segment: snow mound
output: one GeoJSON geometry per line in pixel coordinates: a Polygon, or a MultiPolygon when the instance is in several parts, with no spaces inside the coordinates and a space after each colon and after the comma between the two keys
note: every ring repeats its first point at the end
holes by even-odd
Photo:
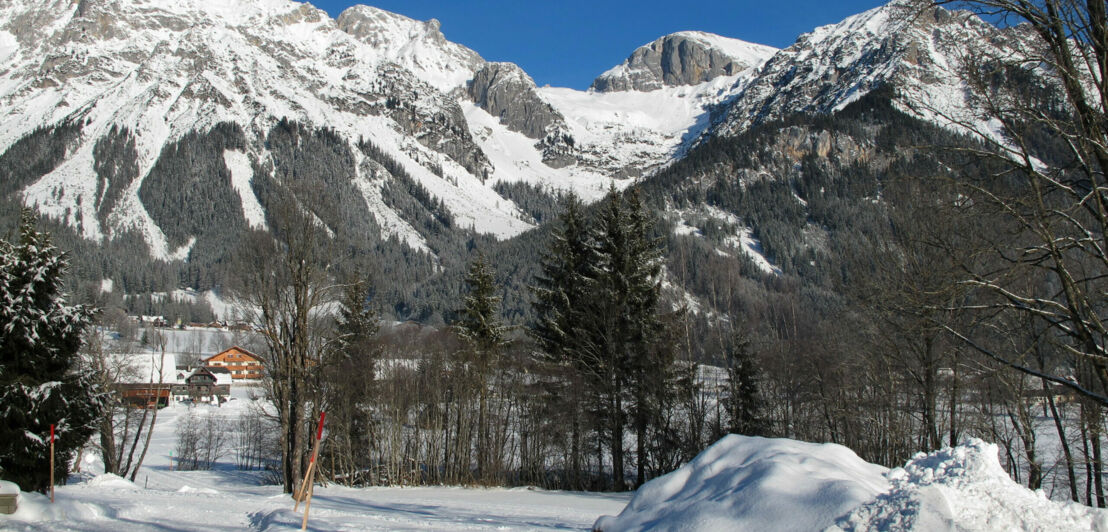
{"type": "Polygon", "coordinates": [[[18,485],[13,482],[0,480],[0,495],[19,495],[21,491],[18,485]]]}
{"type": "Polygon", "coordinates": [[[653,480],[642,486],[618,516],[601,516],[594,525],[595,530],[672,530],[693,531],[740,530],[820,530],[834,524],[837,518],[889,488],[884,475],[887,469],[864,461],[848,448],[834,444],[814,444],[791,440],[729,435],[701,453],[691,462],[671,473],[653,480]]]}
{"type": "Polygon", "coordinates": [[[1014,482],[1000,465],[997,446],[978,439],[969,439],[958,447],[946,448],[927,454],[920,453],[903,467],[892,470],[887,474],[892,486],[891,490],[862,505],[840,520],[829,532],[873,530],[922,531],[956,530],[963,531],[1019,530],[1026,531],[1085,530],[1108,531],[1108,512],[1069,502],[1050,501],[1042,491],[1032,491],[1014,482]]]}
{"type": "Polygon", "coordinates": [[[137,486],[132,482],[112,473],[106,473],[104,474],[98,475],[88,481],[88,485],[91,486],[106,488],[129,489],[137,489],[137,486]]]}
{"type": "Polygon", "coordinates": [[[209,494],[218,494],[221,492],[217,490],[209,488],[195,488],[189,485],[185,485],[177,490],[177,493],[186,493],[209,494]]]}
{"type": "MultiPolygon", "coordinates": [[[[102,519],[105,515],[104,510],[93,505],[61,496],[57,497],[56,502],[52,504],[48,496],[35,492],[23,492],[18,495],[16,512],[10,515],[0,514],[0,530],[17,530],[16,522],[35,523],[49,521],[70,522],[74,520],[92,521],[102,519]]],[[[28,530],[41,529],[37,527],[27,527],[28,530]]]]}

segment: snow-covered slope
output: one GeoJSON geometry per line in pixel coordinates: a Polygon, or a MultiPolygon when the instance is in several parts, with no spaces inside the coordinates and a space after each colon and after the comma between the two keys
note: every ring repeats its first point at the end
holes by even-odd
{"type": "MultiPolygon", "coordinates": [[[[257,199],[241,184],[251,182],[250,167],[270,161],[264,136],[282,118],[331,129],[352,146],[363,136],[381,148],[448,208],[464,226],[506,238],[529,228],[512,205],[483,185],[481,176],[491,168],[468,134],[458,103],[426,80],[442,85],[457,84],[468,72],[448,52],[476,61],[480,58],[446,42],[436,50],[433,28],[400,17],[377,26],[393,25],[378,48],[359,39],[375,42],[366,21],[354,22],[357,12],[344,19],[359,38],[342,30],[322,10],[286,0],[240,1],[189,0],[171,3],[121,2],[52,2],[47,5],[18,1],[0,6],[5,59],[0,71],[0,148],[4,150],[37,129],[65,122],[80,123],[80,134],[59,165],[24,188],[25,202],[81,228],[85,237],[98,238],[115,230],[137,229],[144,233],[156,256],[171,257],[176,252],[137,194],[166,145],[192,132],[206,132],[218,123],[237,123],[245,133],[246,147],[226,157],[250,225],[262,226],[257,199]],[[95,146],[114,127],[127,128],[135,140],[137,177],[126,184],[117,205],[108,213],[98,213],[95,146]],[[424,79],[393,63],[394,59],[418,68],[424,79]],[[406,35],[412,46],[395,46],[406,35]]],[[[392,217],[368,189],[363,200],[381,215],[381,227],[404,240],[421,242],[418,230],[392,217]]],[[[349,169],[352,181],[366,180],[361,165],[349,169]]]]}
{"type": "Polygon", "coordinates": [[[371,6],[355,5],[342,12],[336,20],[339,28],[384,54],[385,58],[403,66],[439,90],[446,92],[463,85],[485,61],[476,52],[456,43],[448,41],[440,30],[441,26],[438,20],[418,21],[371,6]]]}
{"type": "Polygon", "coordinates": [[[516,65],[486,62],[474,51],[445,39],[436,20],[421,22],[368,6],[354,6],[332,21],[324,11],[291,0],[53,1],[13,0],[0,4],[0,158],[17,173],[0,188],[91,239],[110,238],[131,230],[141,234],[157,258],[187,259],[198,253],[218,257],[214,236],[238,228],[269,229],[266,179],[283,186],[306,170],[292,167],[303,157],[333,154],[325,161],[309,161],[327,174],[305,187],[330,190],[344,202],[341,216],[316,215],[331,225],[355,219],[357,238],[387,240],[432,255],[443,230],[430,227],[418,211],[447,210],[452,228],[511,238],[533,227],[533,220],[494,187],[501,182],[524,182],[549,190],[574,190],[588,200],[599,198],[612,182],[620,189],[680,158],[693,141],[706,135],[739,133],[757,122],[796,112],[832,112],[887,82],[898,89],[900,106],[933,111],[930,118],[969,112],[971,107],[955,75],[960,54],[979,46],[1008,47],[1014,37],[972,16],[935,9],[910,17],[902,0],[811,32],[783,51],[702,32],[676,32],[635,50],[627,60],[599,77],[592,91],[540,87],[516,65]],[[271,141],[281,126],[292,153],[276,153],[271,141]],[[311,148],[300,140],[304,131],[323,139],[311,148]],[[190,173],[188,160],[215,161],[190,173]],[[195,204],[209,204],[206,212],[191,212],[195,204]],[[414,194],[398,200],[399,189],[414,194]]]}
{"type": "Polygon", "coordinates": [[[269,136],[285,121],[324,131],[342,167],[329,167],[325,182],[346,181],[356,190],[357,213],[368,212],[381,240],[391,238],[428,253],[427,228],[384,193],[397,168],[452,214],[456,226],[506,239],[533,227],[511,201],[492,190],[499,181],[525,181],[550,189],[573,189],[587,198],[598,198],[614,178],[619,188],[681,155],[683,146],[707,126],[708,107],[731,95],[772,49],[704,33],[686,32],[666,38],[681,40],[682,82],[650,94],[586,92],[534,87],[534,82],[512,64],[499,69],[518,72],[512,85],[497,94],[504,102],[519,94],[527,105],[494,107],[466,90],[489,65],[474,51],[445,39],[436,20],[422,22],[371,7],[353,6],[334,21],[322,10],[290,0],[186,0],[172,3],[14,0],[0,6],[0,153],[18,157],[41,153],[41,144],[51,141],[58,160],[32,160],[10,186],[21,193],[23,202],[78,229],[88,239],[102,239],[133,230],[144,236],[154,256],[167,259],[188,258],[196,249],[210,247],[211,234],[235,226],[268,229],[266,198],[259,196],[256,171],[279,182],[300,171],[288,169],[289,157],[275,157],[269,136]],[[206,174],[181,177],[178,153],[193,153],[197,138],[217,147],[190,156],[216,160],[206,174]],[[168,194],[191,201],[215,199],[221,222],[161,199],[175,186],[206,190],[168,194]],[[219,126],[222,138],[207,142],[219,126]]]}

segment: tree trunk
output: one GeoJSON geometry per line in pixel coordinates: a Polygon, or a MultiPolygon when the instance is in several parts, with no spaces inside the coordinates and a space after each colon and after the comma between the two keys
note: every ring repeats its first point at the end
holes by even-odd
{"type": "Polygon", "coordinates": [[[1067,440],[1062,418],[1056,405],[1053,395],[1050,391],[1048,381],[1042,379],[1042,385],[1056,429],[1066,462],[1066,468],[1070,489],[1071,500],[1075,502],[1079,501],[1073,458],[1069,443],[1067,440]]]}
{"type": "Polygon", "coordinates": [[[624,434],[624,427],[622,411],[622,399],[618,391],[613,394],[611,402],[612,406],[612,412],[610,416],[611,450],[613,465],[613,486],[615,491],[622,491],[626,489],[624,473],[624,448],[623,444],[624,434]]]}

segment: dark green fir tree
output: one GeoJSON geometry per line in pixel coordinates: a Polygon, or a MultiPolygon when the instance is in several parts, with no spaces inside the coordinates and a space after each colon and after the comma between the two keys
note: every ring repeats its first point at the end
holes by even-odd
{"type": "Polygon", "coordinates": [[[759,389],[760,383],[760,371],[757,365],[749,337],[741,332],[736,332],[726,353],[728,379],[727,392],[723,400],[730,419],[730,432],[736,434],[759,436],[766,436],[768,429],[765,416],[765,405],[759,389]]]}
{"type": "Polygon", "coordinates": [[[102,409],[104,397],[90,374],[82,370],[78,353],[84,331],[94,311],[83,306],[67,306],[61,292],[66,263],[64,256],[52,245],[48,236],[35,230],[33,217],[25,210],[21,220],[19,240],[15,243],[0,240],[0,392],[0,478],[14,482],[26,491],[46,491],[49,487],[49,434],[51,424],[56,426],[55,455],[55,477],[59,483],[66,480],[69,464],[77,450],[89,440],[102,409]]]}

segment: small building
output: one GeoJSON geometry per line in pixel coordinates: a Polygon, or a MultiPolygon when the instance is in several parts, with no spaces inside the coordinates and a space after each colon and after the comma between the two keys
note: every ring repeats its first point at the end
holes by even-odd
{"type": "Polygon", "coordinates": [[[228,370],[233,381],[256,381],[262,378],[264,366],[260,357],[238,346],[234,346],[204,360],[203,364],[210,368],[224,368],[228,370]]]}
{"type": "Polygon", "coordinates": [[[120,400],[125,404],[132,406],[143,408],[157,407],[160,408],[168,405],[171,394],[171,384],[141,383],[117,383],[115,386],[120,396],[120,400]]]}
{"type": "Polygon", "coordinates": [[[231,379],[230,373],[226,369],[220,368],[198,367],[185,377],[183,383],[173,384],[171,391],[173,398],[178,401],[188,400],[195,403],[224,402],[230,393],[231,379]]]}
{"type": "Polygon", "coordinates": [[[112,384],[112,389],[118,396],[121,403],[135,407],[144,408],[156,406],[160,408],[168,405],[171,398],[171,386],[175,381],[173,359],[154,353],[140,353],[138,354],[123,354],[111,355],[110,366],[119,368],[115,376],[117,381],[112,384]]]}

